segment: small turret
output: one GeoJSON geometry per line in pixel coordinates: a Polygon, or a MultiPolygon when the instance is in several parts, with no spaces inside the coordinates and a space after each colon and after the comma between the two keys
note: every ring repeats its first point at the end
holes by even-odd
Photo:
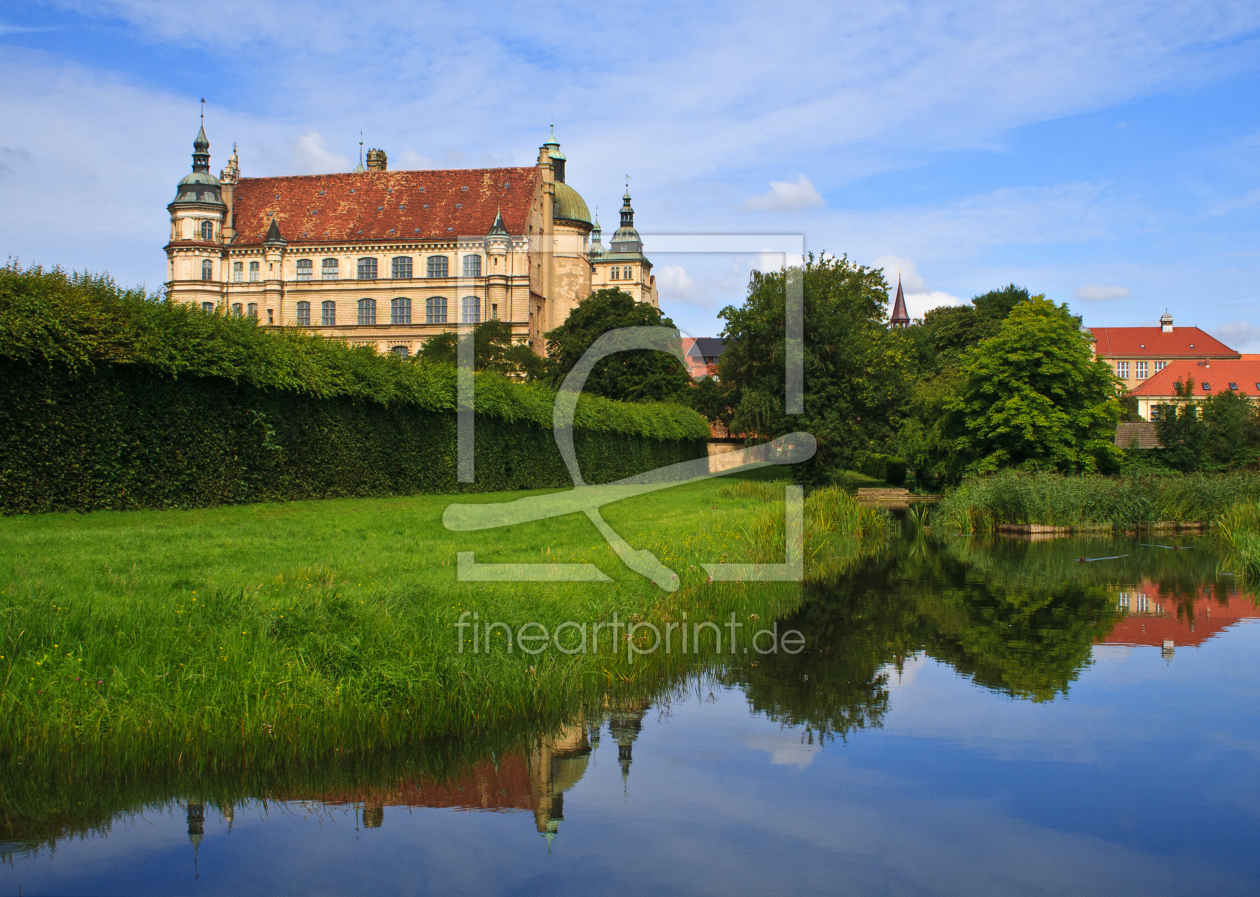
{"type": "Polygon", "coordinates": [[[632,207],[630,195],[628,189],[623,197],[623,205],[621,209],[621,225],[611,239],[610,249],[611,253],[626,254],[642,254],[642,242],[640,236],[634,226],[634,211],[632,207]]]}
{"type": "Polygon", "coordinates": [[[368,149],[366,156],[366,163],[368,171],[382,172],[387,171],[387,155],[384,150],[378,148],[368,149]]]}
{"type": "Polygon", "coordinates": [[[1166,310],[1160,319],[1161,329],[1162,332],[1169,333],[1173,332],[1173,316],[1166,310]]]}
{"type": "Polygon", "coordinates": [[[599,259],[603,256],[605,251],[602,245],[602,231],[598,221],[598,215],[596,215],[595,223],[590,236],[590,242],[588,250],[588,257],[593,260],[599,259]]]}

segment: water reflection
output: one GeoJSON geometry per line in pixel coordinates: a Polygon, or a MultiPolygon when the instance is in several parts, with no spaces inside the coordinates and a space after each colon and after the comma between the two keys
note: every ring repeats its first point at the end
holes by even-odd
{"type": "MultiPolygon", "coordinates": [[[[805,633],[807,649],[799,655],[736,656],[724,666],[655,683],[630,694],[610,693],[599,706],[576,707],[569,722],[551,730],[422,747],[407,757],[349,758],[342,764],[250,778],[228,775],[123,785],[70,783],[40,794],[36,783],[6,783],[1,836],[14,880],[43,845],[73,846],[66,839],[113,837],[112,824],[163,809],[185,822],[196,875],[209,818],[231,830],[243,808],[282,806],[287,812],[350,813],[366,833],[415,825],[411,811],[432,810],[509,818],[511,828],[554,839],[587,838],[577,821],[565,822],[565,799],[584,792],[631,801],[631,773],[652,788],[660,788],[661,765],[635,766],[650,710],[667,710],[687,694],[741,695],[754,717],[778,725],[784,736],[750,735],[744,744],[775,744],[772,762],[805,770],[813,756],[786,751],[790,744],[859,743],[890,720],[897,677],[933,663],[1016,705],[1047,713],[1078,685],[1102,645],[1156,648],[1170,664],[1181,647],[1198,647],[1257,614],[1256,597],[1218,567],[1209,540],[1181,540],[1174,550],[1134,539],[994,540],[925,537],[921,532],[858,564],[850,575],[829,583],[807,586],[800,608],[777,625],[805,633]],[[1080,558],[1115,557],[1107,562],[1082,562],[1080,558]],[[610,775],[620,787],[605,793],[610,775]]],[[[728,731],[714,726],[692,753],[728,750],[728,731]]],[[[611,815],[598,823],[604,838],[627,834],[635,821],[611,815]]],[[[720,765],[699,759],[691,763],[696,777],[719,776],[720,765]]],[[[251,827],[249,837],[262,838],[279,824],[251,827]]],[[[716,830],[731,824],[720,813],[706,823],[716,830]]],[[[498,872],[507,883],[515,873],[506,860],[498,872]]],[[[945,800],[948,788],[922,799],[945,800]]],[[[589,810],[580,825],[594,825],[589,810]]],[[[1196,685],[1209,694],[1213,682],[1196,685]]]]}

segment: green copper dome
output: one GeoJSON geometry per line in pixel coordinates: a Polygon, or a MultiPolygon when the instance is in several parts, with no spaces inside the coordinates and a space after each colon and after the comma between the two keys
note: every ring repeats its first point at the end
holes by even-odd
{"type": "Polygon", "coordinates": [[[592,219],[587,205],[578,192],[565,183],[561,181],[555,183],[555,191],[553,211],[553,218],[557,220],[563,220],[592,225],[592,219]]]}

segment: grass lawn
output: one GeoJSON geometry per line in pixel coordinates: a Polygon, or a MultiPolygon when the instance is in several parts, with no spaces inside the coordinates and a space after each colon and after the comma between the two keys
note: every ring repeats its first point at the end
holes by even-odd
{"type": "MultiPolygon", "coordinates": [[[[201,510],[56,514],[0,519],[0,671],[0,765],[153,769],[165,766],[277,764],[323,752],[391,747],[421,738],[529,724],[614,688],[673,675],[715,659],[709,641],[700,654],[654,654],[631,659],[605,628],[599,653],[508,652],[503,628],[493,630],[490,653],[471,653],[472,629],[461,654],[456,624],[466,611],[513,628],[534,620],[553,630],[564,621],[681,621],[771,620],[795,606],[798,584],[707,584],[701,562],[783,561],[782,488],[768,483],[785,473],[771,468],[678,487],[605,506],[603,518],[636,549],[650,549],[682,578],[679,590],[667,593],[624,566],[587,518],[577,515],[478,532],[448,532],[441,517],[453,497],[432,495],[238,506],[201,510]],[[457,553],[474,551],[477,563],[593,563],[612,579],[605,583],[485,583],[457,581],[457,553]]],[[[886,531],[885,519],[833,491],[807,502],[807,555],[833,558],[858,551],[863,532],[873,542],[886,531]],[[820,552],[821,539],[843,542],[845,550],[820,552]]],[[[525,493],[459,496],[463,503],[505,502],[525,493]]]]}

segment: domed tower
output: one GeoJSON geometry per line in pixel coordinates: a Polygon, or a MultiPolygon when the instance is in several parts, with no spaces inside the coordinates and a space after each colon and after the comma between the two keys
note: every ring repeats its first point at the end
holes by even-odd
{"type": "Polygon", "coordinates": [[[192,158],[192,171],[178,183],[176,198],[167,206],[171,216],[171,238],[166,248],[168,259],[168,296],[172,299],[212,310],[223,302],[224,275],[222,258],[224,243],[223,231],[228,207],[222,199],[220,180],[210,173],[209,143],[203,125],[194,140],[192,158]]]}
{"type": "Polygon", "coordinates": [[[594,226],[590,236],[588,256],[593,263],[603,256],[605,251],[602,242],[602,231],[598,219],[598,214],[596,214],[594,226]]]}
{"type": "Polygon", "coordinates": [[[642,252],[642,240],[634,225],[634,212],[630,195],[627,187],[621,210],[621,225],[612,236],[609,251],[591,259],[594,269],[592,289],[616,288],[631,295],[637,301],[646,302],[656,307],[660,306],[654,277],[651,273],[651,263],[642,252]]]}
{"type": "Polygon", "coordinates": [[[587,204],[578,192],[566,182],[567,159],[555,138],[553,129],[550,138],[542,147],[550,159],[553,177],[552,223],[553,227],[553,285],[551,306],[547,329],[554,328],[564,321],[577,303],[589,295],[591,288],[591,268],[587,258],[588,238],[594,228],[587,204]]]}

